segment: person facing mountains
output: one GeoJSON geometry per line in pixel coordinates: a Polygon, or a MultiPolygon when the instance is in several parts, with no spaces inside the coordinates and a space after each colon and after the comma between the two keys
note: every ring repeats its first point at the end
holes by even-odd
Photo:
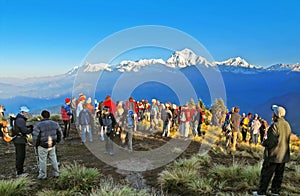
{"type": "Polygon", "coordinates": [[[274,173],[275,173],[272,182],[271,189],[270,191],[272,195],[279,195],[283,178],[284,171],[286,163],[290,161],[290,143],[291,129],[289,124],[284,118],[286,111],[282,106],[272,105],[271,109],[273,113],[273,122],[270,126],[267,132],[267,138],[261,143],[265,147],[264,154],[264,161],[262,166],[260,179],[258,189],[259,190],[252,193],[255,195],[266,195],[269,183],[274,173]]]}
{"type": "Polygon", "coordinates": [[[65,104],[61,107],[61,117],[64,123],[64,129],[63,134],[64,138],[69,137],[69,133],[71,124],[72,114],[73,114],[70,106],[71,105],[71,101],[70,98],[66,98],[65,100],[65,104]]]}
{"type": "Polygon", "coordinates": [[[232,150],[234,150],[235,152],[236,148],[237,139],[240,123],[240,119],[241,117],[239,113],[240,109],[239,107],[234,107],[233,113],[231,114],[230,118],[230,122],[232,134],[232,150]]]}
{"type": "MultiPolygon", "coordinates": [[[[47,158],[49,157],[50,158],[53,169],[53,176],[55,177],[59,177],[60,173],[59,171],[56,153],[56,144],[62,141],[62,132],[61,128],[58,123],[51,120],[50,119],[50,112],[46,110],[41,111],[41,116],[44,118],[34,126],[33,137],[33,143],[36,148],[37,148],[38,154],[39,168],[39,172],[38,179],[46,179],[47,177],[47,158]]],[[[71,100],[66,100],[69,101],[71,100]]]]}
{"type": "Polygon", "coordinates": [[[33,129],[33,126],[26,126],[27,117],[30,110],[25,106],[21,106],[23,107],[20,107],[20,111],[17,115],[15,120],[14,129],[13,131],[16,136],[13,140],[16,152],[16,163],[17,177],[21,176],[27,176],[28,174],[24,172],[24,164],[26,153],[26,144],[27,142],[26,135],[32,133],[33,129]]]}
{"type": "Polygon", "coordinates": [[[252,113],[248,113],[248,114],[244,119],[242,122],[242,141],[246,142],[246,140],[247,134],[250,128],[250,121],[252,117],[252,113]]]}

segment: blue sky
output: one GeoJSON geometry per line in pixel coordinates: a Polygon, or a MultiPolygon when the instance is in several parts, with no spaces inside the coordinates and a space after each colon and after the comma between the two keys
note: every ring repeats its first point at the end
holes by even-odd
{"type": "Polygon", "coordinates": [[[205,46],[215,60],[220,61],[233,57],[241,56],[252,64],[267,66],[277,63],[300,63],[300,14],[299,10],[300,1],[252,0],[224,0],[196,1],[198,0],[146,1],[135,0],[129,1],[114,1],[88,0],[84,1],[30,0],[23,1],[11,0],[0,0],[0,67],[6,69],[1,69],[0,76],[13,76],[22,77],[51,75],[65,73],[73,67],[80,64],[89,51],[100,41],[110,35],[126,28],[143,25],[162,25],[178,29],[191,35],[205,46]]]}

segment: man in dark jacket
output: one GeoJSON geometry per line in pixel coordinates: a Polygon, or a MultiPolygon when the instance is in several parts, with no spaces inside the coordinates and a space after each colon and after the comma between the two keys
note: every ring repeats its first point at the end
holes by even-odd
{"type": "Polygon", "coordinates": [[[20,113],[16,116],[14,127],[14,132],[16,136],[13,141],[16,151],[16,163],[17,177],[22,176],[26,176],[29,174],[25,173],[24,172],[24,164],[26,153],[26,144],[27,142],[26,135],[31,133],[32,131],[32,127],[28,126],[28,128],[26,125],[27,117],[29,110],[26,106],[22,106],[20,109],[20,113]]]}
{"type": "Polygon", "coordinates": [[[272,105],[273,117],[273,122],[269,128],[267,132],[267,136],[262,144],[265,148],[264,153],[264,160],[262,168],[259,186],[259,190],[256,192],[254,192],[254,195],[265,195],[270,181],[274,173],[275,173],[272,183],[271,190],[271,194],[275,195],[279,195],[280,190],[285,166],[285,163],[289,162],[290,158],[290,150],[289,146],[290,142],[291,130],[289,123],[284,119],[286,112],[284,108],[280,106],[272,105]]]}
{"type": "Polygon", "coordinates": [[[114,134],[114,130],[116,123],[116,121],[113,114],[110,112],[109,111],[109,107],[104,105],[102,118],[103,128],[106,134],[105,133],[105,138],[106,144],[105,142],[106,149],[105,153],[110,153],[108,154],[113,155],[113,144],[114,134]]]}
{"type": "Polygon", "coordinates": [[[58,123],[53,121],[48,118],[50,118],[50,114],[48,111],[44,110],[40,115],[44,118],[34,127],[33,136],[33,143],[38,150],[39,162],[39,172],[38,179],[46,179],[47,177],[47,157],[48,155],[54,170],[54,177],[58,177],[59,175],[59,171],[57,159],[56,154],[56,143],[59,143],[62,139],[62,132],[61,128],[58,123]]]}

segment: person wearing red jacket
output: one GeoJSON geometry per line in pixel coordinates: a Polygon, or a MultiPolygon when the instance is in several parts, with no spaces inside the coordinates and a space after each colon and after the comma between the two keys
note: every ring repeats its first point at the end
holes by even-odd
{"type": "Polygon", "coordinates": [[[64,123],[64,127],[63,136],[64,138],[69,137],[70,125],[71,125],[72,111],[70,106],[71,102],[70,98],[66,98],[65,100],[65,104],[61,107],[61,117],[64,123]]]}
{"type": "Polygon", "coordinates": [[[101,104],[104,106],[110,107],[109,108],[109,112],[113,114],[115,118],[117,109],[116,105],[112,100],[110,96],[111,95],[107,95],[103,103],[101,104]]]}

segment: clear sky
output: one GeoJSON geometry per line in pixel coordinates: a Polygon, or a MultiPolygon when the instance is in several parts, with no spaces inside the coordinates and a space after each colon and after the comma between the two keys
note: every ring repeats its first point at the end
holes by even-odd
{"type": "Polygon", "coordinates": [[[65,73],[73,67],[80,64],[89,51],[100,41],[107,36],[124,29],[141,25],[162,25],[178,29],[187,33],[194,37],[206,47],[215,60],[220,61],[239,56],[246,59],[251,64],[267,66],[277,63],[300,63],[300,1],[296,0],[186,0],[153,0],[149,1],[135,0],[120,1],[112,0],[24,0],[0,0],[0,65],[1,69],[0,76],[39,76],[59,74],[65,73]]]}

